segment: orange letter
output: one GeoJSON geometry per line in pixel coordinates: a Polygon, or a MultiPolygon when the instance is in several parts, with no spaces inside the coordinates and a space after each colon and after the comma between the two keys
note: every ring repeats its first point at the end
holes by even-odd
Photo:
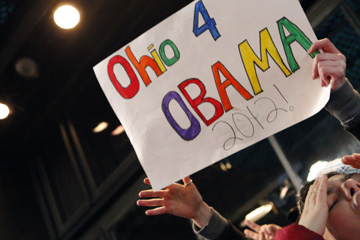
{"type": "Polygon", "coordinates": [[[147,87],[151,82],[151,81],[145,69],[148,66],[152,68],[157,76],[159,76],[163,73],[162,72],[159,67],[156,63],[155,60],[148,56],[143,56],[141,57],[139,63],[133,54],[129,46],[124,50],[129,58],[139,73],[145,84],[147,87]]]}
{"type": "Polygon", "coordinates": [[[252,98],[252,97],[248,92],[228,71],[222,64],[221,62],[216,62],[212,67],[213,72],[216,85],[222,101],[224,107],[226,112],[232,109],[232,106],[227,95],[225,88],[231,85],[239,92],[244,99],[248,100],[252,98]],[[221,78],[220,80],[219,72],[221,72],[226,79],[222,84],[221,82],[221,78]]]}

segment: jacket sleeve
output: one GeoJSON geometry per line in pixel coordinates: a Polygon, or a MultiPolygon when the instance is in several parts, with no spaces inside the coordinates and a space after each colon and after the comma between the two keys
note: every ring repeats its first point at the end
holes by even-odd
{"type": "Polygon", "coordinates": [[[314,232],[303,226],[296,224],[298,223],[294,223],[292,224],[287,226],[277,231],[274,237],[274,240],[320,240],[324,240],[324,238],[320,235],[314,232]]]}
{"type": "Polygon", "coordinates": [[[353,134],[356,138],[360,140],[360,97],[359,93],[355,90],[347,79],[346,79],[344,84],[341,88],[336,91],[331,93],[329,101],[325,107],[329,112],[339,120],[346,130],[353,134]]]}
{"type": "Polygon", "coordinates": [[[228,220],[222,216],[215,210],[212,207],[212,215],[207,225],[201,229],[198,227],[193,223],[193,230],[198,237],[199,239],[206,240],[217,240],[215,239],[224,240],[245,240],[247,239],[241,231],[237,228],[228,220]]]}

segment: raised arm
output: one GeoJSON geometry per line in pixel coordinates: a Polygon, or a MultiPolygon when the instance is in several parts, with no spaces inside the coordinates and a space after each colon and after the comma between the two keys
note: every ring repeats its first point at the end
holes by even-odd
{"type": "MultiPolygon", "coordinates": [[[[159,191],[155,192],[151,189],[142,191],[138,194],[140,198],[149,198],[136,201],[138,206],[155,207],[155,208],[147,210],[145,213],[149,216],[165,214],[170,214],[181,217],[191,219],[197,226],[201,228],[205,226],[209,221],[211,217],[212,212],[210,207],[204,202],[201,195],[195,186],[190,179],[190,176],[183,179],[184,184],[180,184],[176,183],[170,185],[164,189],[159,191]]],[[[144,182],[150,186],[150,182],[148,178],[145,178],[144,182]]]]}
{"type": "Polygon", "coordinates": [[[333,45],[329,39],[323,39],[316,42],[310,47],[309,52],[310,53],[320,50],[321,53],[317,54],[313,63],[313,78],[315,79],[320,78],[322,86],[326,86],[331,85],[331,91],[330,99],[325,108],[334,116],[339,120],[346,130],[353,134],[356,138],[360,139],[360,94],[352,86],[345,76],[346,70],[346,59],[342,53],[333,45]]]}
{"type": "Polygon", "coordinates": [[[328,179],[326,175],[323,175],[315,180],[314,184],[310,187],[307,195],[305,201],[304,208],[299,221],[299,225],[301,225],[317,233],[322,236],[325,231],[327,220],[329,212],[329,208],[327,202],[327,187],[328,179]]]}
{"type": "MultiPolygon", "coordinates": [[[[184,184],[175,183],[170,185],[164,189],[156,192],[152,190],[145,190],[140,192],[139,197],[148,199],[141,199],[137,201],[138,206],[155,207],[144,212],[149,216],[165,214],[169,214],[190,219],[193,221],[193,229],[200,239],[244,240],[246,239],[242,232],[234,226],[226,219],[215,210],[207,205],[202,198],[194,183],[190,180],[189,176],[183,179],[184,184]]],[[[144,182],[149,185],[150,185],[149,179],[145,178],[144,182]]]]}

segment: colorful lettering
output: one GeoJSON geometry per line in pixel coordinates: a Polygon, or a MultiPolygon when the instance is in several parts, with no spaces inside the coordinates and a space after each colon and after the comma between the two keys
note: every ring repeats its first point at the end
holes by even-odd
{"type": "Polygon", "coordinates": [[[137,77],[134,71],[126,59],[119,55],[112,57],[108,63],[107,69],[109,77],[112,83],[119,94],[125,99],[129,99],[135,96],[136,94],[139,90],[139,82],[137,77]],[[114,72],[114,65],[116,64],[120,64],[125,70],[130,79],[130,83],[128,87],[124,88],[119,82],[114,72]]]}
{"type": "Polygon", "coordinates": [[[159,67],[155,61],[155,60],[148,56],[143,56],[141,57],[139,63],[137,60],[131,50],[129,46],[127,47],[126,47],[125,51],[130,60],[133,64],[139,73],[142,79],[146,86],[148,86],[151,82],[151,81],[145,69],[147,67],[151,67],[154,71],[157,76],[159,76],[163,73],[162,72],[159,67]]]}
{"type": "Polygon", "coordinates": [[[175,63],[180,59],[180,53],[178,49],[174,43],[171,40],[167,39],[160,45],[159,50],[161,58],[165,63],[167,66],[171,66],[175,63]],[[170,46],[173,51],[174,55],[171,59],[168,58],[165,53],[165,48],[166,46],[170,46]]]}
{"type": "MultiPolygon", "coordinates": [[[[290,45],[295,41],[296,41],[306,50],[308,50],[312,44],[312,43],[308,37],[293,23],[289,21],[286,17],[284,17],[277,22],[280,35],[285,51],[289,65],[293,73],[299,69],[301,69],[300,68],[294,57],[292,50],[290,45]],[[290,34],[290,35],[286,36],[284,29],[285,27],[290,34]]],[[[311,54],[312,58],[313,57],[319,52],[314,52],[316,53],[311,54]]]]}
{"type": "Polygon", "coordinates": [[[174,130],[177,132],[180,137],[187,141],[188,141],[192,140],[198,136],[201,130],[200,123],[188,109],[178,93],[173,91],[172,91],[168,93],[167,93],[163,100],[162,105],[162,109],[164,113],[166,118],[174,130]],[[188,118],[190,122],[190,127],[186,129],[181,128],[179,125],[173,117],[169,109],[169,105],[171,100],[175,100],[180,106],[184,111],[188,118]]]}
{"type": "Polygon", "coordinates": [[[215,82],[221,99],[223,105],[226,112],[232,109],[232,106],[226,92],[226,88],[230,85],[232,85],[241,95],[244,99],[248,100],[252,98],[252,97],[244,87],[235,79],[223,65],[221,62],[217,62],[212,66],[212,70],[214,75],[215,82]],[[219,73],[220,71],[222,74],[226,79],[222,84],[219,73]]]}
{"type": "MultiPolygon", "coordinates": [[[[163,73],[167,70],[166,69],[159,56],[155,48],[154,50],[153,50],[150,52],[153,57],[153,58],[159,67],[162,73],[163,73]]],[[[148,48],[149,52],[154,46],[152,43],[148,48]]]]}
{"type": "Polygon", "coordinates": [[[204,84],[198,79],[194,78],[192,79],[188,79],[181,83],[178,87],[194,110],[199,116],[207,126],[208,126],[215,121],[220,117],[223,115],[224,111],[220,102],[212,98],[204,98],[206,94],[206,90],[204,84]],[[203,103],[210,103],[215,109],[215,113],[208,121],[205,117],[201,112],[198,107],[198,106],[203,103]],[[192,99],[188,93],[185,88],[190,84],[194,84],[198,86],[200,90],[200,94],[197,98],[192,99]]]}
{"type": "Polygon", "coordinates": [[[269,67],[268,56],[269,54],[282,71],[286,77],[292,74],[285,65],[273,41],[267,28],[266,28],[260,32],[260,46],[261,54],[259,59],[252,49],[247,40],[243,41],[239,46],[240,53],[247,75],[253,89],[254,94],[257,95],[263,91],[260,84],[255,67],[255,63],[262,71],[266,71],[269,67]]]}
{"type": "Polygon", "coordinates": [[[194,20],[193,27],[193,31],[196,37],[197,37],[206,31],[209,30],[212,36],[215,41],[221,36],[219,33],[218,29],[216,27],[216,23],[214,19],[210,18],[209,14],[202,1],[200,1],[196,3],[195,7],[194,20]],[[205,22],[200,28],[199,26],[199,14],[201,14],[205,22]]]}

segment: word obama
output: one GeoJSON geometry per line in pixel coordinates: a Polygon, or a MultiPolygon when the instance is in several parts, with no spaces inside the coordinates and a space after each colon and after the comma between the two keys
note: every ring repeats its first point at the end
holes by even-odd
{"type": "MultiPolygon", "coordinates": [[[[167,120],[176,133],[183,139],[187,141],[195,139],[199,134],[201,130],[200,122],[187,107],[183,99],[184,98],[193,109],[206,126],[210,125],[221,117],[226,112],[230,111],[233,107],[226,91],[227,87],[231,86],[247,101],[263,92],[260,82],[256,72],[256,67],[260,68],[264,73],[269,67],[269,56],[273,59],[282,73],[287,77],[299,70],[300,68],[293,54],[291,44],[296,42],[306,50],[310,49],[311,42],[301,29],[285,17],[276,22],[289,67],[287,67],[280,55],[277,48],[274,43],[269,30],[265,28],[259,32],[260,52],[260,57],[255,54],[247,39],[240,43],[238,47],[242,62],[252,89],[251,92],[243,87],[239,81],[235,79],[223,64],[219,61],[215,63],[211,66],[215,84],[221,101],[211,97],[206,97],[206,87],[200,79],[194,78],[187,79],[179,84],[178,87],[182,95],[175,91],[170,91],[163,97],[162,106],[162,110],[167,120]],[[191,125],[185,129],[181,127],[171,113],[169,105],[171,101],[176,101],[186,115],[191,125]],[[215,110],[213,116],[206,118],[199,108],[199,105],[204,103],[211,104],[215,110]],[[191,84],[197,86],[200,91],[200,95],[192,99],[185,88],[191,84]],[[223,77],[224,81],[221,81],[220,73],[223,77]]],[[[143,55],[138,61],[128,45],[125,49],[126,54],[131,63],[125,58],[119,55],[114,56],[109,60],[107,68],[109,78],[117,91],[124,99],[130,99],[136,96],[140,89],[140,84],[134,69],[138,72],[146,87],[152,82],[145,68],[151,68],[158,77],[167,71],[166,67],[170,67],[180,59],[180,52],[174,42],[168,39],[160,44],[158,51],[151,45],[147,48],[152,56],[143,55]],[[114,72],[114,66],[119,63],[124,69],[130,80],[130,84],[124,88],[119,82],[114,72]],[[172,58],[168,58],[164,48],[171,49],[172,53],[172,58]]],[[[221,36],[216,26],[215,20],[211,19],[202,1],[199,1],[195,6],[195,10],[193,30],[195,36],[197,37],[206,31],[210,32],[215,41],[221,36]],[[205,23],[199,27],[199,15],[201,15],[205,23]]],[[[317,52],[311,55],[313,58],[317,52]]]]}

